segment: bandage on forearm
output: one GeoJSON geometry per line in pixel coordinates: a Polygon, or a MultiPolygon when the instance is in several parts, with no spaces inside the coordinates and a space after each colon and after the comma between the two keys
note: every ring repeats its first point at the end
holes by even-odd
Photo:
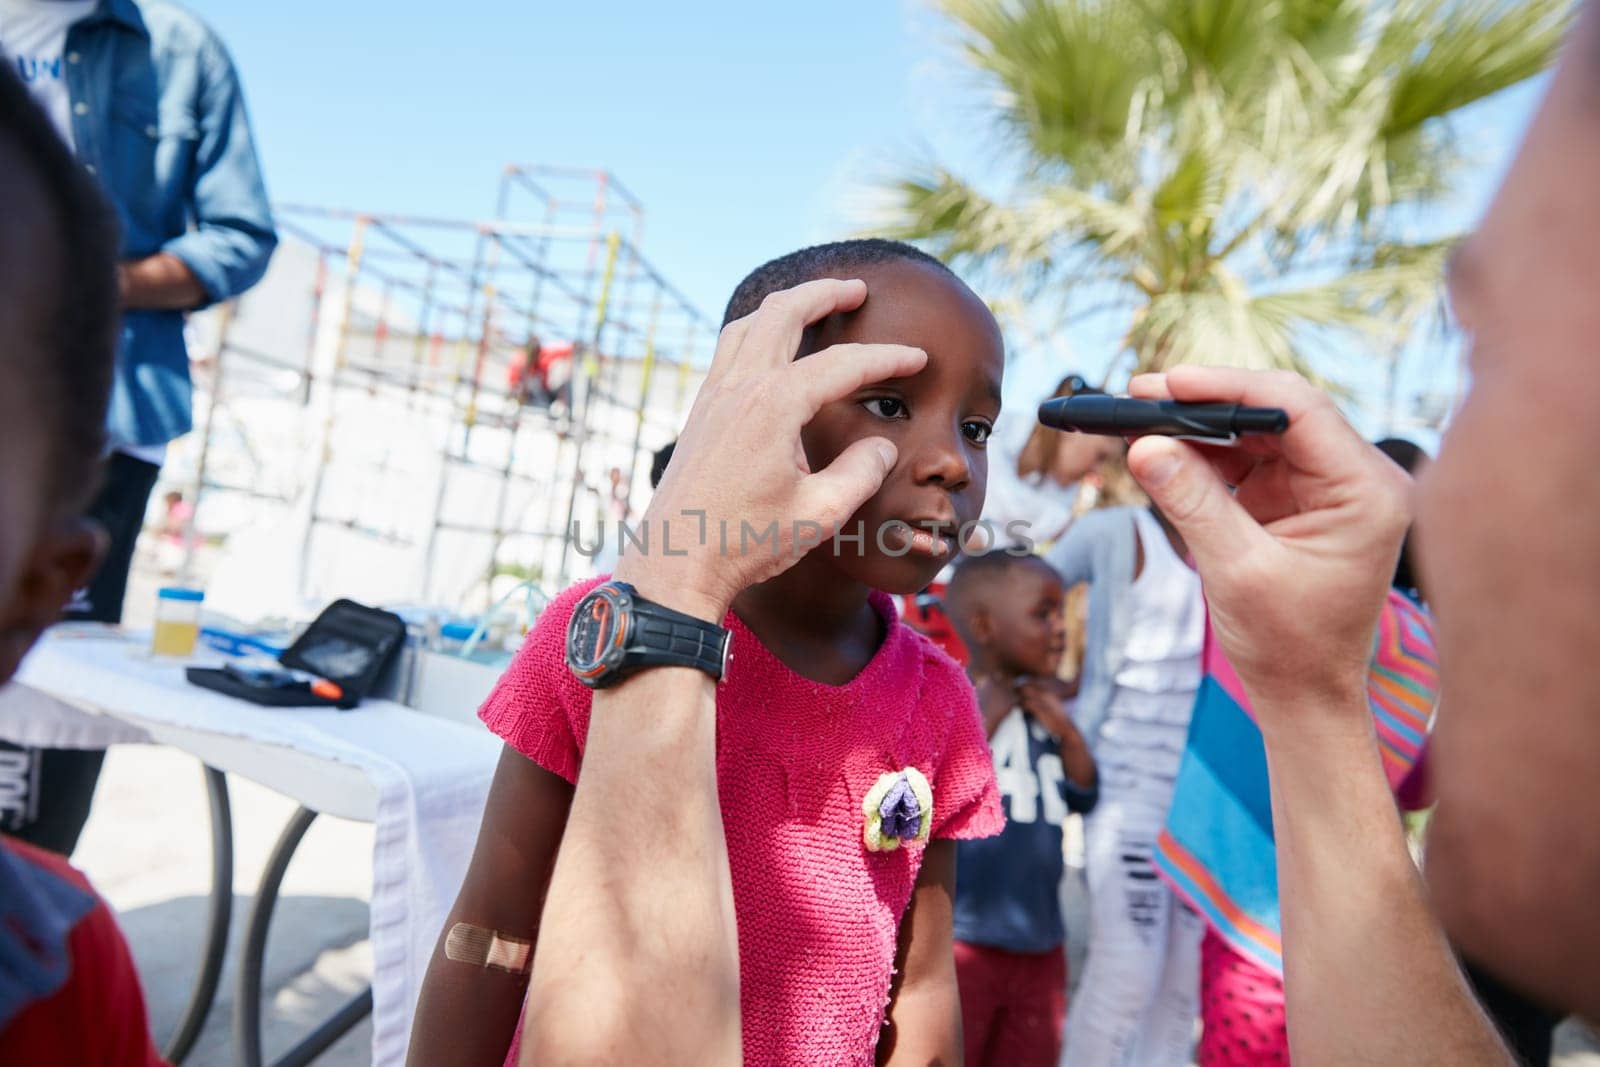
{"type": "Polygon", "coordinates": [[[486,969],[496,969],[515,974],[526,974],[531,968],[533,942],[468,923],[458,922],[448,932],[444,952],[448,959],[486,969]]]}

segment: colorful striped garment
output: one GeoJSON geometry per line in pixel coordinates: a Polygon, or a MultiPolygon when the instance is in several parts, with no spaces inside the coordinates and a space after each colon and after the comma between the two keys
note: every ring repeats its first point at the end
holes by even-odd
{"type": "MultiPolygon", "coordinates": [[[[1167,822],[1157,844],[1155,863],[1162,876],[1238,952],[1281,977],[1283,969],[1276,857],[1263,741],[1238,677],[1215,642],[1208,624],[1203,655],[1204,676],[1196,701],[1187,744],[1167,822]]],[[[1392,787],[1397,787],[1418,759],[1436,703],[1438,682],[1432,624],[1427,614],[1402,594],[1391,591],[1380,620],[1367,688],[1385,771],[1392,787]]]]}

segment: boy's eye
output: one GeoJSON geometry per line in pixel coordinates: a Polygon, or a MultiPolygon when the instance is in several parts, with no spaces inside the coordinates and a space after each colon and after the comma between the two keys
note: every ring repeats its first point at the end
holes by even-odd
{"type": "Polygon", "coordinates": [[[879,397],[862,401],[863,407],[882,418],[891,419],[896,419],[904,416],[906,412],[905,404],[901,400],[891,397],[879,397]]]}
{"type": "Polygon", "coordinates": [[[970,421],[963,424],[963,431],[968,440],[979,445],[986,444],[993,429],[988,423],[976,421],[970,421]]]}

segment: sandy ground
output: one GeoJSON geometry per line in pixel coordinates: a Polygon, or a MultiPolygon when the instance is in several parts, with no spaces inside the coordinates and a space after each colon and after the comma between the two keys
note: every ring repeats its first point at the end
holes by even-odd
{"type": "MultiPolygon", "coordinates": [[[[108,757],[94,811],[76,858],[117,910],[142,972],[157,1040],[163,1044],[177,1026],[198,967],[209,885],[209,823],[199,764],[177,751],[145,746],[115,748],[108,757]]],[[[366,986],[372,962],[366,937],[372,827],[321,817],[308,832],[288,872],[268,943],[263,1038],[269,1060],[366,986]]],[[[265,858],[294,805],[281,796],[239,778],[229,778],[235,826],[235,935],[241,935],[265,858]]],[[[236,998],[237,943],[231,948],[222,988],[189,1065],[234,1064],[232,1025],[236,998]]],[[[1600,1044],[1569,1022],[1558,1035],[1560,1067],[1600,1067],[1600,1044]]],[[[369,1064],[370,1026],[364,1022],[339,1041],[318,1063],[336,1067],[369,1064]]],[[[1082,929],[1082,901],[1069,896],[1071,927],[1082,929]]]]}
{"type": "MultiPolygon", "coordinates": [[[[109,753],[93,812],[75,858],[118,912],[142,974],[157,1043],[164,1046],[183,1014],[199,964],[208,906],[210,870],[209,820],[200,764],[178,751],[150,746],[120,746],[109,753]]],[[[308,830],[285,879],[269,938],[264,982],[263,1043],[269,1061],[366,986],[372,967],[366,934],[373,834],[371,826],[322,816],[308,830]]],[[[290,800],[238,777],[229,778],[235,833],[234,933],[219,994],[188,1064],[223,1065],[237,1062],[232,1043],[239,945],[263,866],[280,830],[296,807],[290,800]]],[[[344,1066],[370,1063],[370,1025],[362,1023],[339,1041],[318,1063],[344,1066]]]]}

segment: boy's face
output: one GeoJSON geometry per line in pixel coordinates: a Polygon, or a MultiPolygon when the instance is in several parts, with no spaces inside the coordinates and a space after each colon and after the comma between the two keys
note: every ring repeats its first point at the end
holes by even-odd
{"type": "Polygon", "coordinates": [[[1064,588],[1059,578],[1042,562],[1022,561],[1003,572],[987,599],[988,639],[990,653],[1001,668],[1016,675],[1053,676],[1065,650],[1067,636],[1063,610],[1064,588]]]}
{"type": "MultiPolygon", "coordinates": [[[[54,488],[49,477],[45,416],[32,389],[0,388],[0,425],[7,427],[0,446],[0,685],[8,681],[42,629],[57,620],[70,594],[88,578],[100,556],[104,535],[80,520],[52,517],[49,496],[54,488]]],[[[54,307],[58,299],[47,281],[58,276],[54,251],[57,236],[50,232],[51,212],[27,162],[19,158],[12,140],[0,132],[0,202],[7,206],[7,223],[0,231],[0,377],[11,383],[32,381],[51,354],[38,351],[50,333],[39,324],[40,309],[54,307]]]]}
{"type": "Polygon", "coordinates": [[[957,279],[932,266],[897,260],[866,267],[858,273],[867,284],[867,299],[860,311],[828,317],[808,332],[803,351],[812,352],[838,343],[892,343],[920,347],[928,353],[928,361],[917,375],[878,383],[824,407],[801,434],[810,468],[823,469],[850,444],[866,436],[884,436],[897,446],[898,460],[881,487],[844,526],[846,536],[862,533],[862,541],[825,542],[814,552],[827,554],[850,578],[891,593],[913,593],[925,587],[956,556],[961,527],[979,520],[987,483],[987,442],[999,414],[1004,352],[1000,329],[985,305],[957,279]],[[912,537],[906,527],[924,531],[912,537]]]}

